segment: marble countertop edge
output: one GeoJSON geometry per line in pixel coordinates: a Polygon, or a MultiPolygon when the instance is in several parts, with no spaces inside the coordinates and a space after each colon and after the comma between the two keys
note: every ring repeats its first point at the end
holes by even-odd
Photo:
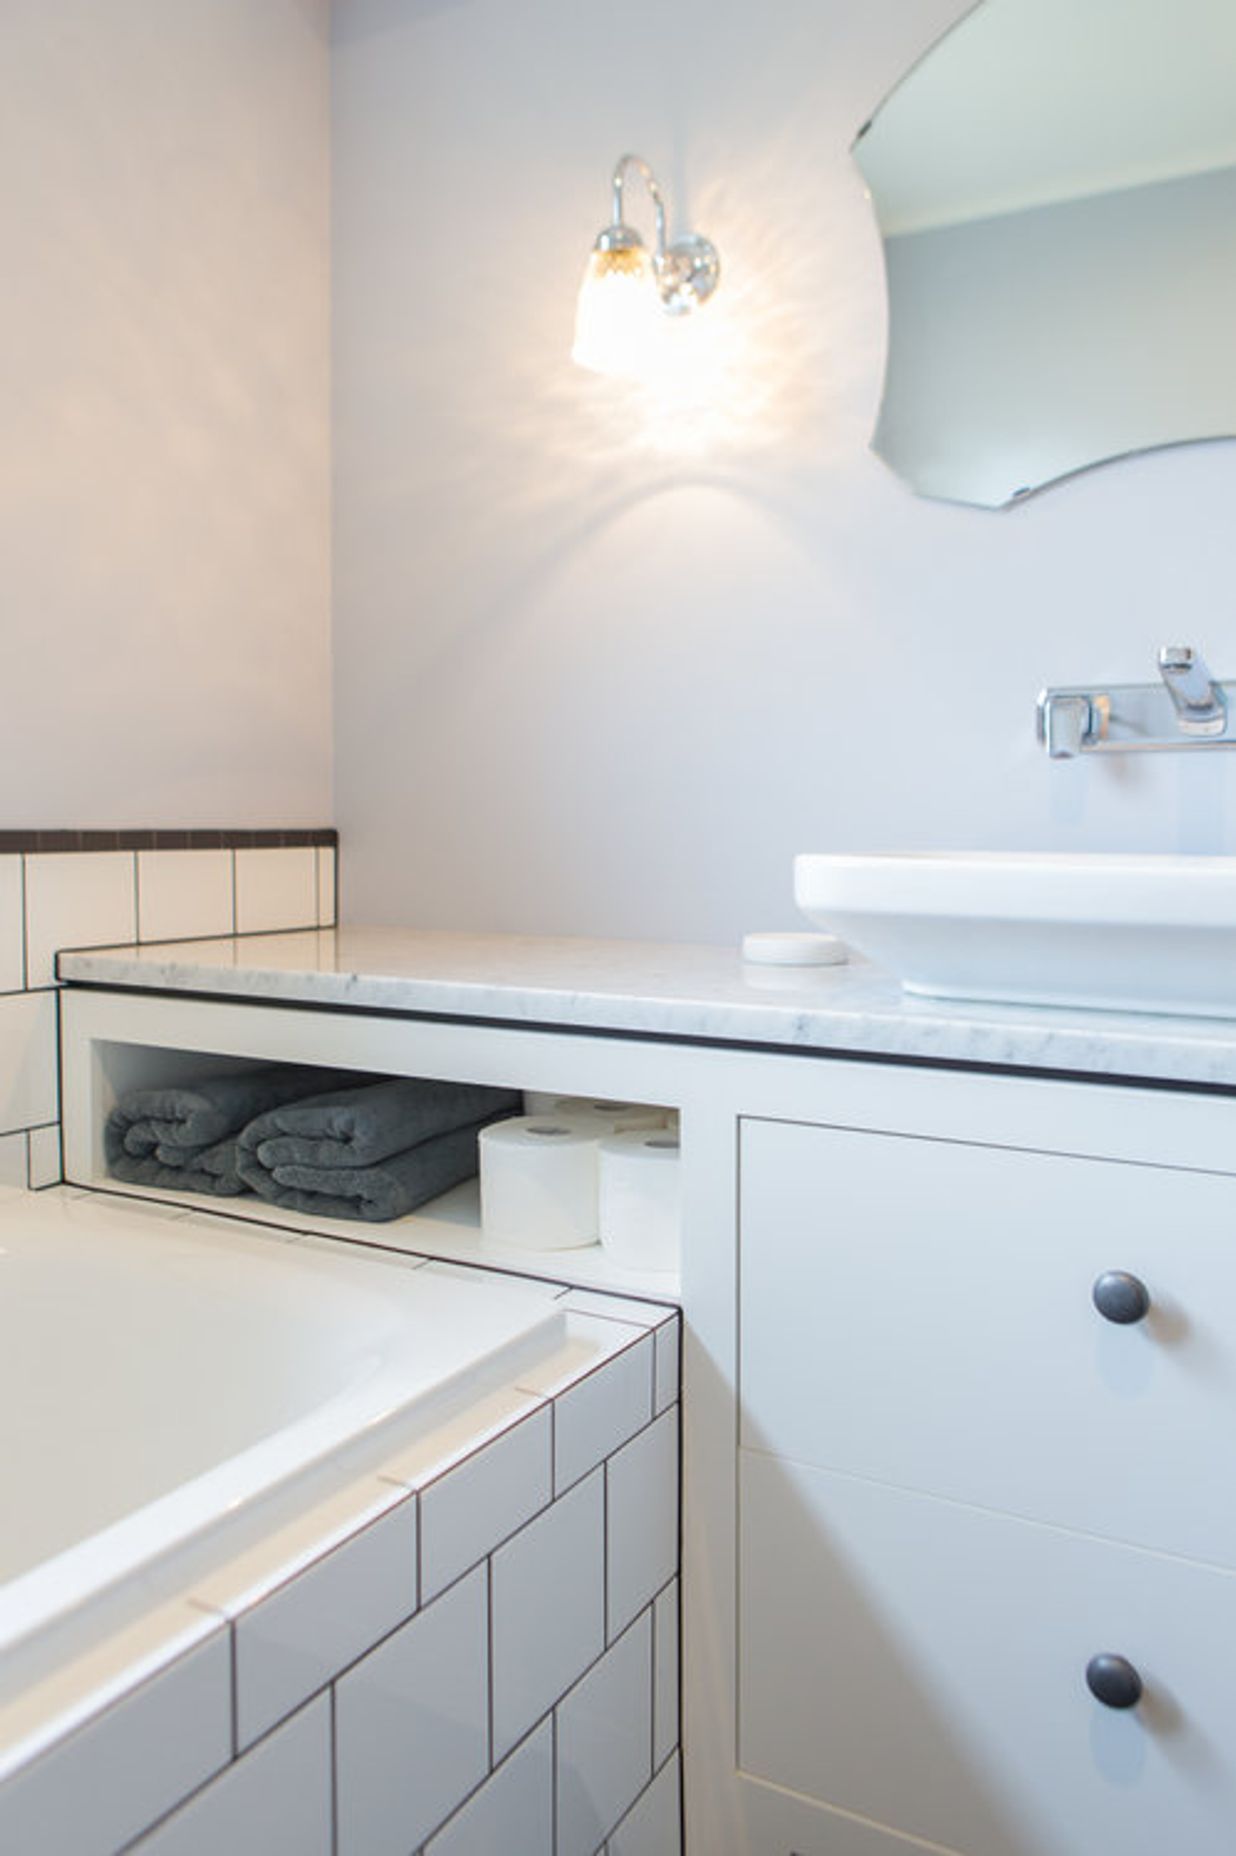
{"type": "Polygon", "coordinates": [[[922,998],[904,993],[896,981],[864,961],[817,970],[746,967],[734,949],[698,945],[348,928],[62,952],[59,967],[61,980],[79,984],[197,993],[225,998],[376,1010],[801,1051],[1236,1088],[1236,1021],[922,998]]]}

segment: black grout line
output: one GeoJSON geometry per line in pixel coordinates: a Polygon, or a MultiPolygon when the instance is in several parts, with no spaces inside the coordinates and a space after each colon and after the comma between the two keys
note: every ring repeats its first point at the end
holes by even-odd
{"type": "Polygon", "coordinates": [[[658,1707],[658,1643],[659,1635],[657,1615],[659,1595],[655,1595],[649,1604],[651,1640],[651,1690],[649,1716],[649,1771],[655,1775],[658,1707]]]}
{"type": "Polygon", "coordinates": [[[558,1848],[558,1816],[559,1772],[558,1723],[557,1704],[550,1715],[551,1753],[551,1852],[556,1856],[558,1848]]]}
{"type": "Polygon", "coordinates": [[[487,1771],[492,1774],[495,1764],[494,1713],[494,1681],[495,1669],[494,1646],[494,1577],[493,1558],[492,1554],[486,1557],[486,1574],[485,1597],[486,1606],[487,1706],[487,1771]]]}
{"type": "MultiPolygon", "coordinates": [[[[424,1511],[421,1497],[423,1491],[418,1487],[410,1491],[411,1498],[415,1505],[416,1540],[415,1559],[415,1610],[419,1613],[423,1606],[424,1579],[423,1566],[424,1511]]],[[[374,1472],[382,1480],[380,1470],[374,1472]]]]}
{"type": "Polygon", "coordinates": [[[21,932],[21,968],[23,984],[23,990],[29,990],[29,960],[27,912],[28,908],[26,859],[23,855],[20,861],[21,932]]]}
{"type": "Polygon", "coordinates": [[[602,1584],[604,1629],[603,1634],[607,1648],[610,1642],[610,1615],[609,1606],[610,1584],[609,1549],[609,1458],[602,1461],[602,1584]]]}
{"type": "Polygon", "coordinates": [[[330,1730],[330,1788],[331,1846],[332,1856],[338,1856],[339,1838],[339,1772],[338,1749],[337,1692],[333,1680],[329,1687],[330,1730]]]}
{"type": "Polygon", "coordinates": [[[227,1623],[230,1658],[230,1701],[232,1758],[234,1762],[239,1756],[239,1687],[237,1634],[235,1620],[228,1618],[227,1623]]]}

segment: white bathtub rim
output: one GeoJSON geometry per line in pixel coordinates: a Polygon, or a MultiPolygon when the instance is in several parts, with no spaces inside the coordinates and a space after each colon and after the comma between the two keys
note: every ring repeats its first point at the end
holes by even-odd
{"type": "MultiPolygon", "coordinates": [[[[340,1260],[362,1280],[370,1271],[395,1272],[401,1289],[468,1312],[467,1328],[487,1327],[488,1339],[426,1384],[406,1361],[375,1358],[365,1377],[331,1396],[305,1415],[18,1575],[0,1588],[0,1663],[60,1619],[85,1610],[97,1597],[170,1561],[193,1541],[237,1531],[230,1524],[267,1497],[312,1480],[314,1471],[331,1471],[336,1488],[376,1468],[379,1457],[394,1455],[408,1434],[514,1380],[531,1362],[552,1352],[563,1340],[566,1317],[558,1305],[491,1277],[468,1284],[425,1275],[420,1263],[340,1245],[340,1260]]],[[[0,1206],[0,1217],[57,1218],[54,1204],[37,1206],[26,1194],[26,1203],[0,1206]]],[[[257,1231],[246,1240],[260,1252],[269,1252],[271,1239],[257,1231]]]]}

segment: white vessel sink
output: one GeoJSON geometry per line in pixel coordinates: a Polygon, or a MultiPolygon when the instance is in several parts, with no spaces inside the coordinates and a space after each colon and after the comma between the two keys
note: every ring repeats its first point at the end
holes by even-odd
{"type": "Polygon", "coordinates": [[[795,861],[795,894],[799,907],[819,926],[837,933],[897,977],[910,993],[957,998],[1236,1018],[1236,857],[1099,854],[939,853],[912,855],[801,855],[795,861]]]}

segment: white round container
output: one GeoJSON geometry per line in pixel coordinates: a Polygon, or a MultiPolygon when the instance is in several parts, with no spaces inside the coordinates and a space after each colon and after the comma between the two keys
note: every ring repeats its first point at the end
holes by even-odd
{"type": "Polygon", "coordinates": [[[624,1268],[665,1272],[676,1270],[679,1260],[681,1211],[680,1156],[677,1133],[667,1129],[623,1132],[601,1142],[599,1161],[599,1225],[602,1244],[615,1263],[624,1268]]]}
{"type": "Polygon", "coordinates": [[[598,1242],[598,1152],[605,1131],[590,1122],[562,1115],[511,1118],[482,1128],[479,1139],[480,1196],[483,1235],[487,1242],[529,1250],[555,1250],[588,1246],[598,1242]]]}
{"type": "Polygon", "coordinates": [[[848,960],[849,951],[844,942],[834,935],[809,932],[778,932],[750,932],[743,937],[741,955],[744,962],[757,966],[787,967],[796,968],[843,964],[848,960]]]}

